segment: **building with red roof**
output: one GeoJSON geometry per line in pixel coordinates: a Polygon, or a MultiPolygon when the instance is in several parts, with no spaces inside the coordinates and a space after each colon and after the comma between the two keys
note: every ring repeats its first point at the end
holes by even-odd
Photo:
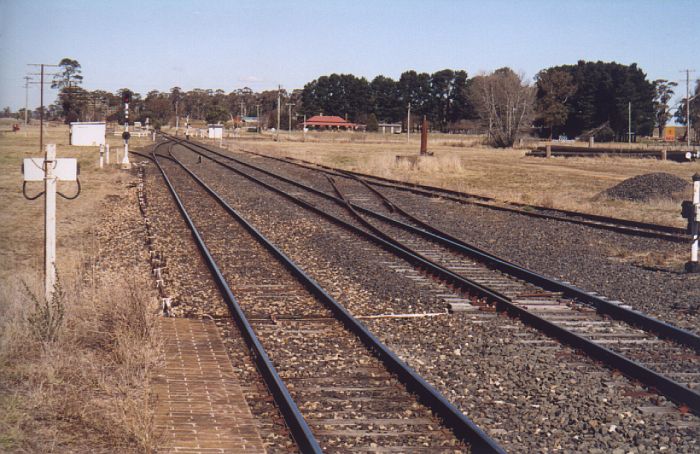
{"type": "Polygon", "coordinates": [[[353,130],[357,129],[360,125],[348,121],[338,116],[331,116],[317,115],[306,120],[305,124],[307,128],[324,129],[338,129],[353,130]]]}

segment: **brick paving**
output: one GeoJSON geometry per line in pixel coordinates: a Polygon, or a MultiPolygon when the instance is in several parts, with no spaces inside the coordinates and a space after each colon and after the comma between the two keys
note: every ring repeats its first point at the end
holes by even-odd
{"type": "Polygon", "coordinates": [[[214,321],[179,318],[161,318],[158,325],[165,343],[165,366],[153,379],[154,392],[157,396],[156,425],[164,437],[158,452],[177,453],[244,453],[265,452],[260,434],[217,329],[214,321]]]}

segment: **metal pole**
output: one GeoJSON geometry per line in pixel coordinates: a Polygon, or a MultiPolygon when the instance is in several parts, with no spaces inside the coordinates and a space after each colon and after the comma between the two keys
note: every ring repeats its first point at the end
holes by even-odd
{"type": "Polygon", "coordinates": [[[411,103],[409,103],[408,106],[407,125],[407,142],[410,143],[410,134],[411,126],[410,122],[411,118],[411,103]]]}
{"type": "Polygon", "coordinates": [[[108,143],[106,144],[105,145],[105,151],[106,163],[109,164],[110,164],[110,147],[108,143]]]}
{"type": "Polygon", "coordinates": [[[427,145],[428,139],[428,123],[427,118],[424,114],[423,118],[421,130],[421,138],[420,155],[428,155],[428,149],[427,145]]]}
{"type": "Polygon", "coordinates": [[[56,270],[55,266],[56,256],[56,178],[54,174],[54,167],[56,159],[56,144],[47,144],[46,146],[44,163],[45,167],[45,262],[44,266],[45,274],[45,298],[50,301],[54,291],[56,279],[56,270]]]}

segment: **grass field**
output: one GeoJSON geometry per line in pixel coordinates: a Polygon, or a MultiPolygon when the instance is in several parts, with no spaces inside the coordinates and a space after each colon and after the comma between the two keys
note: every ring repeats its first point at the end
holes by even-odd
{"type": "Polygon", "coordinates": [[[428,149],[436,155],[422,160],[416,167],[396,162],[395,155],[417,155],[419,150],[419,137],[412,137],[409,144],[404,136],[363,133],[311,133],[303,142],[300,132],[295,132],[291,136],[282,131],[278,142],[270,134],[261,137],[245,136],[239,139],[227,139],[226,143],[233,149],[237,147],[278,156],[289,156],[346,169],[489,196],[508,201],[521,202],[643,221],[683,226],[685,222],[680,216],[680,201],[658,200],[647,203],[640,203],[599,198],[600,192],[630,177],[651,172],[666,172],[679,176],[690,183],[692,174],[700,171],[700,162],[684,163],[646,159],[635,159],[612,157],[586,158],[538,158],[525,156],[527,148],[498,150],[482,145],[479,137],[437,134],[431,135],[428,149]]]}
{"type": "MultiPolygon", "coordinates": [[[[63,125],[51,125],[46,130],[44,143],[56,143],[58,157],[75,157],[79,161],[82,192],[76,200],[57,199],[57,267],[63,291],[48,304],[43,297],[43,197],[30,202],[22,196],[21,158],[44,156],[39,149],[38,128],[34,126],[16,133],[8,132],[9,123],[0,121],[0,195],[3,205],[0,222],[0,452],[120,452],[149,451],[155,442],[147,384],[148,372],[159,360],[158,341],[153,329],[154,311],[147,276],[126,278],[127,271],[112,268],[99,258],[110,254],[95,232],[124,218],[125,204],[110,206],[108,202],[127,190],[127,182],[131,177],[115,167],[99,170],[97,147],[73,147],[68,145],[68,128],[63,125]]],[[[59,190],[69,195],[75,192],[75,183],[59,183],[59,190]]],[[[109,137],[113,163],[115,149],[122,146],[120,138],[109,137]]],[[[41,192],[43,183],[32,183],[26,191],[31,195],[41,192]]],[[[131,146],[136,147],[147,140],[133,139],[131,146]]]]}

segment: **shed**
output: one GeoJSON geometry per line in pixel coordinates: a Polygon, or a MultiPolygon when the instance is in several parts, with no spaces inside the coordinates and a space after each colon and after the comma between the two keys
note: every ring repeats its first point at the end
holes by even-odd
{"type": "Polygon", "coordinates": [[[218,139],[223,138],[223,125],[217,125],[212,124],[208,125],[208,138],[214,139],[218,139]]]}
{"type": "Polygon", "coordinates": [[[394,134],[400,134],[402,131],[402,124],[400,123],[379,123],[378,126],[379,130],[383,134],[387,133],[394,134]]]}
{"type": "Polygon", "coordinates": [[[106,122],[72,122],[70,125],[70,144],[76,146],[97,146],[105,144],[106,126],[106,122]]]}

